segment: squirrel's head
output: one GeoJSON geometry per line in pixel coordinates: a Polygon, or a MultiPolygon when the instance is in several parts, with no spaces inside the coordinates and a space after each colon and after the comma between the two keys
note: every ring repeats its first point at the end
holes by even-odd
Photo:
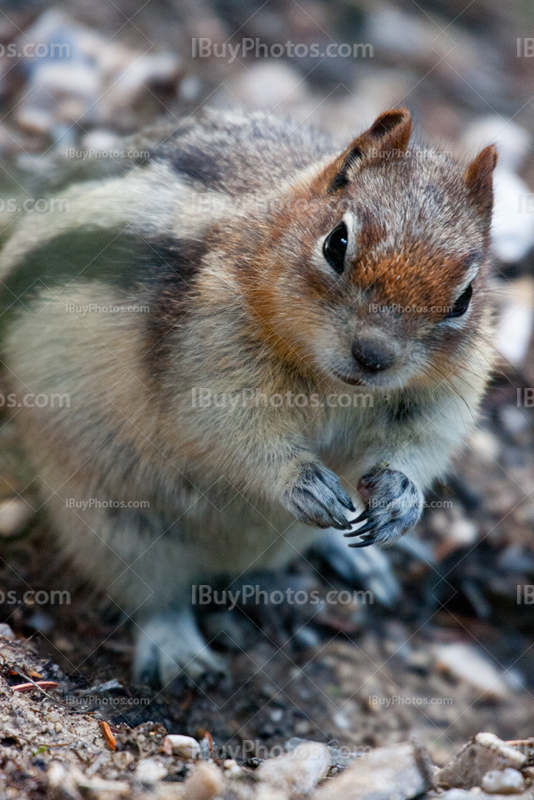
{"type": "Polygon", "coordinates": [[[321,378],[334,378],[349,384],[394,388],[439,383],[444,377],[458,371],[488,315],[487,278],[489,232],[493,202],[492,175],[497,156],[494,146],[487,147],[465,168],[445,154],[409,145],[411,122],[409,111],[397,108],[382,115],[339,156],[327,159],[315,169],[305,170],[287,194],[284,204],[274,213],[262,249],[254,279],[247,292],[249,302],[262,321],[263,333],[282,358],[321,378]]]}

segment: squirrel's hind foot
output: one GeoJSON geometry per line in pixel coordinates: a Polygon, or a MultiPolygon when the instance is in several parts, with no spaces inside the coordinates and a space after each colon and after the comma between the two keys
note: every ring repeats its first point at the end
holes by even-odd
{"type": "Polygon", "coordinates": [[[167,692],[172,692],[186,683],[198,686],[212,686],[229,681],[229,675],[226,663],[223,658],[212,650],[204,639],[198,628],[192,610],[185,606],[178,608],[157,612],[138,623],[138,627],[134,661],[134,679],[141,684],[148,684],[167,692]]]}

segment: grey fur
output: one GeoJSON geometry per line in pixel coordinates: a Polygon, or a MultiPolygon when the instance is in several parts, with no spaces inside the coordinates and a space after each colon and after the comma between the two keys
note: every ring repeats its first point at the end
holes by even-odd
{"type": "Polygon", "coordinates": [[[391,302],[391,292],[378,269],[370,288],[362,290],[356,278],[403,256],[408,288],[453,299],[461,291],[466,269],[444,281],[441,258],[462,259],[474,249],[485,252],[485,222],[468,196],[461,168],[439,153],[414,150],[411,158],[365,167],[345,184],[342,210],[328,171],[340,149],[307,129],[268,116],[212,111],[186,123],[177,133],[162,128],[137,136],[137,149],[151,148],[151,157],[121,175],[75,185],[62,194],[70,209],[23,220],[0,255],[0,274],[4,284],[2,354],[8,388],[16,394],[68,394],[71,407],[18,407],[12,416],[39,480],[54,534],[81,574],[92,581],[139,626],[136,675],[158,677],[164,685],[183,672],[196,680],[203,669],[218,669],[221,663],[207,651],[187,609],[192,583],[209,583],[223,574],[231,581],[250,569],[280,568],[321,536],[320,526],[348,529],[351,503],[362,505],[356,489],[362,476],[380,466],[373,488],[386,505],[368,514],[379,543],[390,543],[418,519],[423,490],[444,470],[472,424],[491,364],[490,313],[482,256],[471,312],[456,328],[422,315],[368,313],[369,301],[391,302]],[[398,358],[391,375],[385,372],[356,386],[348,383],[353,338],[366,329],[395,342],[398,358]],[[356,218],[350,250],[358,266],[336,275],[321,256],[321,241],[346,212],[356,218]],[[276,406],[247,395],[250,389],[264,397],[307,396],[314,402],[276,406]],[[147,309],[140,312],[108,313],[67,310],[112,305],[147,309]],[[433,358],[456,366],[444,380],[428,371],[433,358]],[[205,407],[192,401],[199,389],[228,400],[205,407]],[[70,243],[83,240],[93,266],[81,264],[70,243]],[[90,499],[119,502],[115,509],[87,505],[90,499]],[[127,245],[126,261],[116,248],[115,231],[127,245]],[[428,271],[417,261],[421,247],[428,256],[428,271]],[[330,404],[329,397],[343,394],[349,404],[330,404]]]}

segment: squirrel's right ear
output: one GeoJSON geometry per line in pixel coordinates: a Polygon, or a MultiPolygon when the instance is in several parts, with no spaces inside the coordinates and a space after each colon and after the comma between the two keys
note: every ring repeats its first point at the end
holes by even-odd
{"type": "Polygon", "coordinates": [[[496,147],[493,145],[489,145],[482,150],[468,166],[465,171],[463,177],[463,181],[472,200],[485,215],[489,215],[493,206],[493,172],[497,163],[498,156],[496,147]]]}
{"type": "Polygon", "coordinates": [[[409,111],[403,107],[385,112],[377,118],[370,128],[354,140],[344,152],[330,164],[322,174],[321,179],[326,182],[328,194],[333,194],[342,189],[349,183],[354,174],[365,165],[393,159],[400,156],[405,152],[409,142],[411,131],[411,116],[409,111]]]}

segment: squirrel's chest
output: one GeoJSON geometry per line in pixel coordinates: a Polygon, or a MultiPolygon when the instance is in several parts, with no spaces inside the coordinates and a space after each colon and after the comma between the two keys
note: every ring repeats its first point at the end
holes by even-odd
{"type": "Polygon", "coordinates": [[[367,455],[370,450],[377,449],[383,444],[388,435],[388,427],[391,423],[388,420],[387,410],[373,401],[372,395],[347,396],[347,407],[330,407],[326,413],[318,415],[307,430],[307,438],[312,451],[324,459],[328,465],[332,464],[339,468],[353,464],[367,455]]]}

